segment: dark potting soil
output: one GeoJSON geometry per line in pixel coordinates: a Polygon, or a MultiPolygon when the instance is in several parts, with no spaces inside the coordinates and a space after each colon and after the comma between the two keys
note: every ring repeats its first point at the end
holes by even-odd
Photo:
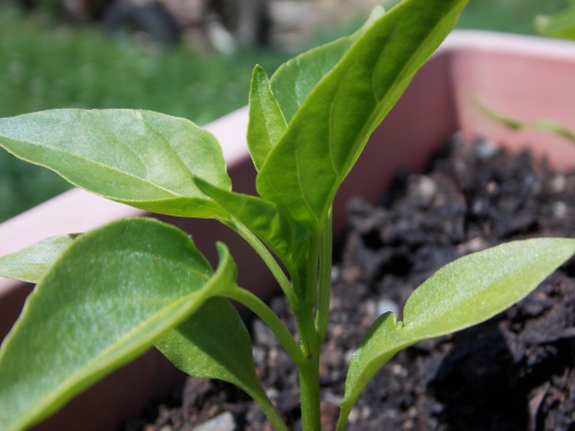
{"type": "MultiPolygon", "coordinates": [[[[349,202],[350,223],[345,236],[345,247],[332,271],[333,285],[329,334],[325,344],[321,365],[322,405],[322,429],[332,431],[335,425],[349,358],[369,326],[383,312],[394,309],[400,321],[403,305],[412,291],[439,268],[461,256],[512,240],[544,236],[575,236],[575,172],[554,171],[544,162],[534,162],[529,152],[511,155],[482,140],[466,146],[456,136],[445,151],[437,155],[423,174],[399,174],[379,206],[374,207],[358,197],[349,202]]],[[[455,334],[421,342],[399,353],[374,378],[358,401],[350,417],[347,431],[439,430],[446,431],[575,431],[575,264],[571,260],[520,303],[482,324],[455,334]]],[[[181,392],[162,404],[150,407],[146,418],[128,422],[124,431],[191,431],[195,429],[229,431],[272,431],[259,409],[242,391],[222,382],[190,378],[181,392]],[[201,428],[215,424],[209,420],[217,416],[222,424],[219,428],[201,428]]],[[[291,430],[301,430],[297,374],[286,353],[261,321],[255,319],[251,325],[254,342],[253,352],[258,375],[291,430]]],[[[293,321],[283,298],[275,298],[270,304],[293,332],[293,321]]]]}

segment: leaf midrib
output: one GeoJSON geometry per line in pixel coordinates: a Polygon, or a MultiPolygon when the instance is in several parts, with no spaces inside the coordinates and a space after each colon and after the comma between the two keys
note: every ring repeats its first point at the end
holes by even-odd
{"type": "MultiPolygon", "coordinates": [[[[151,318],[146,320],[135,327],[84,365],[77,371],[72,374],[60,385],[27,410],[27,418],[31,417],[36,418],[51,405],[53,405],[55,400],[94,373],[86,370],[99,361],[111,353],[113,355],[118,346],[127,345],[129,340],[140,331],[145,330],[145,326],[150,326],[163,317],[190,300],[193,296],[201,294],[201,290],[192,292],[159,312],[154,314],[151,318]]],[[[14,431],[31,422],[30,420],[20,420],[15,422],[14,431]]],[[[154,339],[160,336],[162,331],[170,330],[170,326],[161,330],[156,329],[155,333],[147,338],[154,339]]],[[[107,365],[109,366],[121,359],[119,356],[122,348],[120,352],[116,353],[116,357],[111,359],[107,365]]],[[[140,347],[133,350],[143,349],[145,347],[140,347]]],[[[149,340],[149,344],[152,345],[153,341],[149,340]]],[[[131,352],[124,354],[128,356],[131,352]]]]}
{"type": "MultiPolygon", "coordinates": [[[[6,138],[14,141],[26,144],[43,150],[52,152],[56,154],[65,154],[73,158],[87,162],[94,165],[103,170],[107,170],[126,177],[138,180],[166,193],[173,197],[188,197],[206,199],[202,196],[184,195],[141,177],[135,175],[118,169],[118,168],[110,166],[70,151],[65,149],[50,146],[46,146],[39,143],[27,140],[19,140],[11,138],[6,138]]],[[[58,172],[49,166],[32,160],[26,157],[17,156],[14,151],[5,147],[7,151],[27,162],[52,170],[77,187],[84,188],[83,186],[72,180],[65,173],[58,172]]],[[[102,193],[96,192],[97,194],[114,199],[124,199],[126,198],[116,197],[102,193]]],[[[163,198],[158,199],[125,199],[128,200],[140,201],[155,200],[162,200],[163,198]]],[[[193,174],[188,170],[192,176],[193,178],[193,174]]]]}

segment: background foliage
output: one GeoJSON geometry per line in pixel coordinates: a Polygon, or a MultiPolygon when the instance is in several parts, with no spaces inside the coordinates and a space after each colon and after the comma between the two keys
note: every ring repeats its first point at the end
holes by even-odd
{"type": "MultiPolygon", "coordinates": [[[[0,0],[0,118],[41,110],[60,108],[122,108],[147,109],[186,118],[202,125],[246,104],[252,67],[258,62],[270,73],[294,54],[278,51],[246,51],[230,56],[194,52],[184,46],[161,52],[148,51],[118,44],[105,38],[97,29],[72,27],[45,13],[25,15],[7,3],[0,0]]],[[[68,184],[49,171],[19,161],[5,152],[0,152],[0,221],[7,219],[67,189],[68,184]]],[[[459,21],[458,28],[484,29],[534,34],[533,17],[537,14],[553,14],[567,6],[568,0],[471,0],[459,21]]],[[[317,45],[355,30],[365,17],[357,21],[319,34],[309,44],[317,45]]]]}

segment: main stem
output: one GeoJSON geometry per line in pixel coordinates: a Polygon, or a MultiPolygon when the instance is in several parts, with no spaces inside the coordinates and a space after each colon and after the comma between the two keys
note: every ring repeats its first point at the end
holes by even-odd
{"type": "Polygon", "coordinates": [[[303,431],[321,431],[320,397],[319,384],[319,351],[318,354],[309,359],[304,365],[299,367],[301,400],[302,425],[303,431]]]}
{"type": "Polygon", "coordinates": [[[315,328],[312,309],[310,308],[299,316],[298,323],[300,327],[301,347],[306,357],[304,363],[298,366],[300,384],[302,423],[303,431],[321,431],[320,410],[319,364],[320,354],[320,348],[317,335],[315,328]]]}
{"type": "Polygon", "coordinates": [[[306,356],[306,362],[299,367],[301,399],[302,425],[304,431],[321,431],[319,368],[321,348],[327,326],[327,316],[329,308],[329,299],[331,276],[331,254],[332,248],[331,225],[331,211],[321,232],[312,244],[307,268],[303,301],[299,303],[301,309],[296,313],[300,337],[301,348],[306,356]],[[314,310],[316,315],[314,320],[314,310]]]}

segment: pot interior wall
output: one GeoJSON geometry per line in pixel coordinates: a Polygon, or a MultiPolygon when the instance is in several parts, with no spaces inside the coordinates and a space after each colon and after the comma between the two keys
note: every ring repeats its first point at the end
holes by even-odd
{"type": "Polygon", "coordinates": [[[473,98],[484,106],[507,117],[527,122],[550,119],[560,123],[568,130],[575,131],[575,49],[575,43],[570,41],[485,32],[467,31],[460,32],[447,43],[452,53],[450,65],[458,122],[467,139],[473,139],[479,135],[515,151],[529,146],[537,157],[545,157],[558,167],[575,167],[575,146],[559,135],[530,128],[516,131],[485,117],[472,102],[473,98]],[[533,142],[545,142],[533,148],[533,142]]]}

